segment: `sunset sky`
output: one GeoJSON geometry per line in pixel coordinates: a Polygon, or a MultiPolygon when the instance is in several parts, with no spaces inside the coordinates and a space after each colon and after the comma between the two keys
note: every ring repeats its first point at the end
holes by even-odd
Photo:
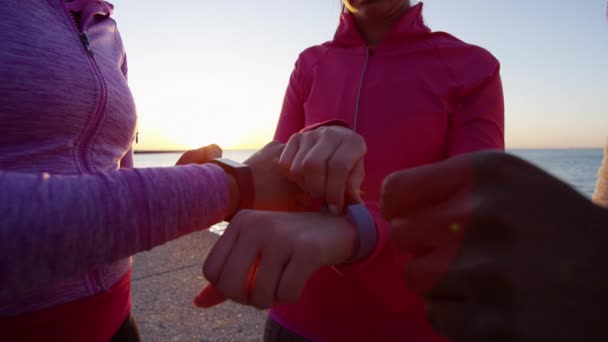
{"type": "MultiPolygon", "coordinates": [[[[138,106],[139,120],[139,150],[181,149],[216,143],[225,148],[258,148],[272,138],[286,85],[298,53],[307,47],[331,39],[338,21],[340,1],[336,0],[278,1],[209,1],[205,0],[159,1],[114,0],[116,20],[128,53],[130,83],[138,106]]],[[[597,147],[604,145],[608,136],[608,23],[605,0],[566,1],[562,0],[499,1],[495,0],[427,0],[425,4],[425,19],[432,30],[450,32],[465,41],[485,47],[501,61],[506,103],[507,145],[512,148],[597,147]]]]}

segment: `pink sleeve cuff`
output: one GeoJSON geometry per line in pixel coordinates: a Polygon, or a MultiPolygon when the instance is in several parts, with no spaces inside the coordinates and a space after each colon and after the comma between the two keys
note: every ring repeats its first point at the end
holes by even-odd
{"type": "Polygon", "coordinates": [[[345,127],[351,129],[351,127],[345,121],[334,119],[336,120],[330,120],[314,124],[306,127],[301,130],[300,133],[302,133],[309,132],[321,127],[330,126],[340,126],[345,127]]]}

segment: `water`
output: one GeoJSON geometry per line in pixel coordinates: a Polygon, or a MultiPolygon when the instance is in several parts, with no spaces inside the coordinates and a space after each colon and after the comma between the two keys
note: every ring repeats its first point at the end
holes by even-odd
{"type": "MultiPolygon", "coordinates": [[[[136,153],[134,162],[136,167],[159,167],[172,166],[178,160],[182,153],[136,153]]],[[[231,159],[240,162],[244,161],[256,151],[254,150],[225,150],[223,153],[223,157],[231,159]]]]}
{"type": "Polygon", "coordinates": [[[597,173],[603,157],[603,149],[557,149],[555,150],[511,150],[510,152],[529,161],[561,179],[572,186],[580,192],[590,198],[595,188],[595,183],[597,179],[597,173]]]}
{"type": "MultiPolygon", "coordinates": [[[[603,151],[600,149],[586,149],[534,150],[530,149],[528,150],[510,150],[510,152],[529,161],[561,179],[589,198],[591,197],[594,190],[597,177],[597,172],[603,156],[603,151]]],[[[174,165],[182,153],[146,153],[146,154],[135,154],[135,165],[138,167],[162,167],[174,165]]],[[[250,150],[234,150],[232,151],[224,151],[224,157],[232,159],[241,163],[256,151],[250,150]]],[[[210,231],[220,234],[226,228],[226,223],[222,223],[210,228],[210,231]]]]}
{"type": "MultiPolygon", "coordinates": [[[[573,186],[575,189],[589,197],[592,195],[597,177],[597,172],[601,162],[603,154],[602,149],[540,149],[536,150],[530,149],[521,149],[519,150],[508,151],[531,162],[549,172],[573,186]]],[[[135,165],[138,167],[158,167],[175,165],[174,164],[182,153],[147,153],[145,154],[135,154],[135,165]]],[[[232,159],[239,162],[246,160],[255,150],[229,150],[224,152],[224,157],[232,159]]]]}

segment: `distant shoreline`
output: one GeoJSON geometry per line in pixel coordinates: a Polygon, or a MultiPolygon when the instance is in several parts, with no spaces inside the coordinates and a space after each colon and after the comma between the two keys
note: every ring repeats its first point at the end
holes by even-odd
{"type": "MultiPolygon", "coordinates": [[[[561,148],[507,148],[506,150],[507,152],[512,151],[549,151],[553,150],[555,151],[564,150],[596,150],[605,148],[603,147],[574,147],[570,148],[565,147],[561,148]]],[[[154,154],[183,153],[188,150],[137,150],[133,152],[136,154],[154,154]]],[[[223,151],[257,151],[257,149],[226,149],[223,151]]]]}
{"type": "MultiPolygon", "coordinates": [[[[183,153],[187,151],[188,150],[136,150],[135,149],[134,154],[150,154],[179,153],[183,153]]],[[[225,149],[222,151],[257,151],[257,149],[225,149]]]]}
{"type": "Polygon", "coordinates": [[[136,150],[135,152],[134,150],[134,154],[151,154],[170,153],[182,153],[186,151],[187,150],[146,150],[140,151],[136,150]]]}

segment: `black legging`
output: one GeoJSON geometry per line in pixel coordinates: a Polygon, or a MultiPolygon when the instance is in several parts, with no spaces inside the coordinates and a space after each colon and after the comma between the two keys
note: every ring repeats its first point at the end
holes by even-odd
{"type": "Polygon", "coordinates": [[[116,333],[112,338],[110,342],[141,342],[141,337],[138,330],[137,325],[134,318],[132,314],[130,313],[126,320],[123,323],[119,329],[116,333]]]}
{"type": "Polygon", "coordinates": [[[310,342],[309,340],[283,327],[272,319],[273,318],[268,317],[266,321],[264,332],[264,342],[310,342]]]}

